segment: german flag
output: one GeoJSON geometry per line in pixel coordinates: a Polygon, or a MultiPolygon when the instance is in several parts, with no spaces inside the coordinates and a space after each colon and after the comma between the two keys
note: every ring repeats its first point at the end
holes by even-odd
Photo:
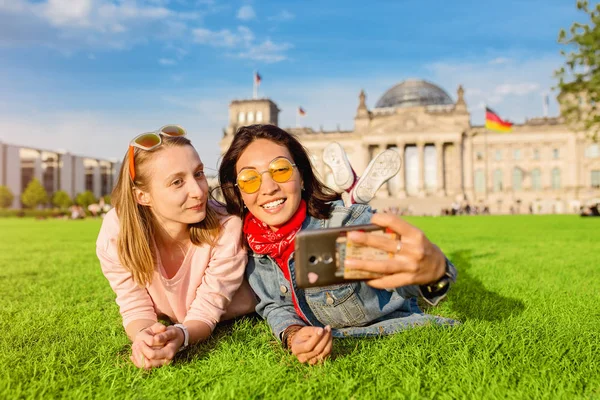
{"type": "Polygon", "coordinates": [[[511,132],[512,128],[512,123],[504,120],[499,117],[498,114],[491,110],[490,108],[486,107],[485,127],[487,129],[499,132],[511,132]]]}

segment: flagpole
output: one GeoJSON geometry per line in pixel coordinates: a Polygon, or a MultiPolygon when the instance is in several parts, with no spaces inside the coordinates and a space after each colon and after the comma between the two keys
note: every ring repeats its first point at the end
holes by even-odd
{"type": "Polygon", "coordinates": [[[256,77],[257,71],[254,71],[253,82],[253,99],[257,99],[258,95],[258,86],[256,77]]]}
{"type": "Polygon", "coordinates": [[[297,110],[296,117],[296,128],[299,128],[300,127],[299,122],[299,113],[297,110]]]}

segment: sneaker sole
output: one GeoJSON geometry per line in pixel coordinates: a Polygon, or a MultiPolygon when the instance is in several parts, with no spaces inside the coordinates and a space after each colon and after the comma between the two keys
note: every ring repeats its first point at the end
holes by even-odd
{"type": "Polygon", "coordinates": [[[332,142],[325,147],[323,151],[323,162],[331,169],[336,186],[343,190],[350,188],[354,182],[354,175],[350,164],[341,145],[336,142],[332,142]]]}
{"type": "Polygon", "coordinates": [[[369,164],[353,190],[353,196],[356,202],[365,204],[369,202],[374,198],[376,193],[383,184],[393,177],[400,171],[402,164],[402,158],[398,151],[387,149],[375,157],[369,164]]]}

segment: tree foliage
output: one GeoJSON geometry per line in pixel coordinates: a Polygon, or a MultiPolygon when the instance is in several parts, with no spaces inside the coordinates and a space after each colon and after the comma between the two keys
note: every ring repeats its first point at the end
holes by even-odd
{"type": "Polygon", "coordinates": [[[559,32],[558,42],[566,46],[568,50],[561,50],[561,54],[566,58],[565,66],[561,67],[555,74],[559,81],[558,86],[560,90],[559,100],[562,106],[564,116],[569,123],[577,129],[586,131],[596,141],[600,130],[600,114],[598,110],[600,103],[600,3],[590,8],[589,2],[585,0],[580,0],[576,3],[578,9],[586,14],[589,19],[586,23],[575,22],[570,28],[568,32],[563,29],[559,32]]]}
{"type": "Polygon", "coordinates": [[[27,186],[25,190],[21,196],[21,200],[24,206],[28,208],[34,208],[40,205],[48,203],[48,195],[46,191],[42,185],[39,180],[34,178],[27,186]]]}
{"type": "Polygon", "coordinates": [[[62,190],[58,190],[60,191],[55,192],[52,199],[52,203],[57,207],[63,209],[67,208],[71,206],[73,202],[68,193],[62,190]]]}
{"type": "Polygon", "coordinates": [[[0,208],[7,208],[11,206],[13,202],[14,198],[13,194],[7,186],[0,186],[0,208]]]}
{"type": "Polygon", "coordinates": [[[87,210],[88,206],[97,202],[96,198],[92,192],[90,190],[80,193],[76,196],[75,202],[82,207],[87,210]]]}

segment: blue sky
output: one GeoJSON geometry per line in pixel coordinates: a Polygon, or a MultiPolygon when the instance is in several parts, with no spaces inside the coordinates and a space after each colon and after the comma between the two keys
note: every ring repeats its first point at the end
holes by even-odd
{"type": "MultiPolygon", "coordinates": [[[[543,113],[542,98],[555,84],[553,73],[563,62],[557,42],[558,31],[586,18],[570,0],[438,1],[243,1],[195,0],[0,0],[0,141],[49,149],[63,149],[79,155],[121,159],[132,136],[172,122],[185,126],[207,166],[216,167],[219,153],[218,144],[227,123],[229,101],[251,97],[253,70],[258,70],[263,78],[259,95],[269,97],[281,107],[280,126],[294,126],[298,105],[308,112],[301,124],[318,129],[352,128],[360,90],[364,88],[370,108],[388,88],[407,78],[424,78],[444,88],[455,99],[457,85],[463,84],[473,124],[483,123],[483,104],[488,104],[503,116],[517,122],[543,113]]],[[[552,97],[549,114],[556,115],[558,108],[552,97]]]]}

